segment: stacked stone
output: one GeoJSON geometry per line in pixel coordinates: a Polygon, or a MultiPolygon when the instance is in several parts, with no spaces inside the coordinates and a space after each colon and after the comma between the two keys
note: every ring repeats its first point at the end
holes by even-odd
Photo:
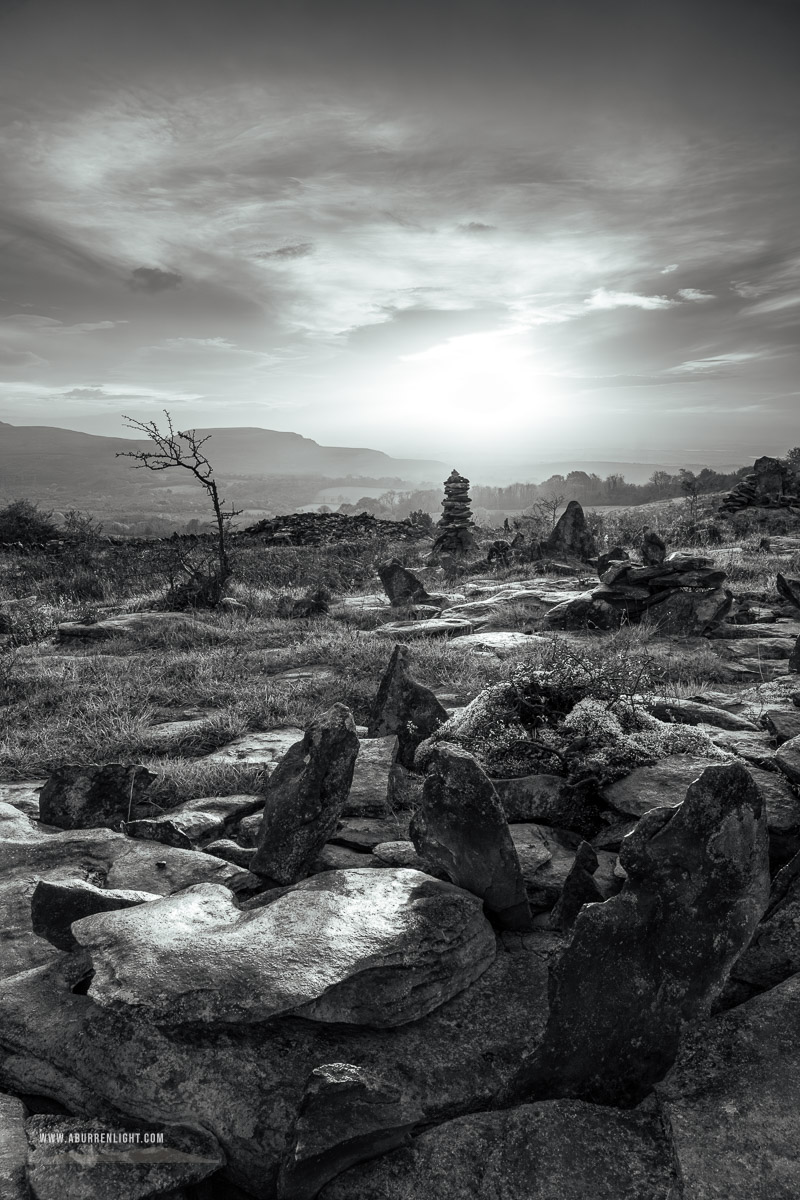
{"type": "Polygon", "coordinates": [[[632,560],[612,561],[600,577],[600,585],[584,596],[557,606],[548,613],[547,624],[555,628],[592,627],[610,629],[627,622],[635,623],[647,612],[674,633],[701,633],[721,622],[732,606],[732,595],[723,588],[727,575],[708,558],[675,552],[662,562],[649,565],[632,560]]]}
{"type": "Polygon", "coordinates": [[[722,501],[720,512],[725,515],[731,515],[750,507],[771,508],[800,508],[800,481],[795,473],[778,459],[767,456],[763,456],[754,462],[754,468],[722,501]]]}
{"type": "Polygon", "coordinates": [[[463,554],[474,550],[476,543],[472,533],[471,500],[469,493],[469,481],[454,469],[444,484],[445,498],[442,502],[443,513],[438,523],[438,533],[433,546],[433,553],[463,554]]]}

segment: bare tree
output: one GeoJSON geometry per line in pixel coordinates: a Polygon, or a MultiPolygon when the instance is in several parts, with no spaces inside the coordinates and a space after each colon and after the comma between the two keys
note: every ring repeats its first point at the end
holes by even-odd
{"type": "Polygon", "coordinates": [[[217,560],[215,568],[209,575],[204,573],[181,556],[181,567],[190,578],[190,584],[186,591],[186,600],[196,605],[214,606],[222,599],[225,587],[232,574],[229,547],[230,523],[240,512],[232,508],[225,509],[226,500],[220,498],[212,467],[203,450],[211,435],[199,438],[194,430],[176,431],[169,411],[165,410],[166,430],[162,432],[154,421],[144,422],[122,415],[128,427],[146,436],[155,445],[153,450],[118,452],[115,457],[129,457],[135,460],[134,469],[146,469],[157,472],[177,467],[189,471],[206,491],[213,508],[217,537],[217,560]]]}

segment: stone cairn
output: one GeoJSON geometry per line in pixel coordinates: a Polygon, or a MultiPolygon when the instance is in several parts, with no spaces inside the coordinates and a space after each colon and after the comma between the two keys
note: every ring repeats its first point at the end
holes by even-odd
{"type": "Polygon", "coordinates": [[[443,513],[438,523],[438,532],[432,550],[433,555],[446,554],[461,555],[474,551],[476,544],[472,531],[471,500],[469,493],[469,481],[454,469],[444,484],[445,498],[442,502],[443,513]]]}
{"type": "Polygon", "coordinates": [[[729,516],[748,508],[788,509],[800,514],[800,478],[785,464],[778,459],[768,456],[763,456],[755,461],[753,470],[725,496],[720,507],[720,514],[729,516]]]}
{"type": "Polygon", "coordinates": [[[643,547],[645,562],[628,559],[611,561],[601,575],[599,585],[585,595],[556,606],[547,614],[547,625],[552,628],[574,629],[588,627],[611,630],[625,623],[637,623],[647,612],[667,631],[690,634],[702,633],[720,623],[732,608],[733,595],[723,588],[727,575],[711,559],[677,552],[659,562],[655,560],[653,540],[643,547]]]}

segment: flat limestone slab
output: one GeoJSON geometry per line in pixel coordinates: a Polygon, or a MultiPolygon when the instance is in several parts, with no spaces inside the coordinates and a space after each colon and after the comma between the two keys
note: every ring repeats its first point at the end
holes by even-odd
{"type": "Polygon", "coordinates": [[[136,908],[94,915],[73,923],[73,935],[88,952],[95,972],[87,994],[100,1006],[135,1010],[158,1024],[170,1026],[197,1021],[212,1025],[258,1022],[291,1012],[312,1020],[388,1028],[419,1019],[475,981],[495,958],[495,938],[477,896],[411,869],[361,869],[326,872],[294,886],[263,907],[241,912],[228,889],[209,884],[136,908]]]}
{"type": "Polygon", "coordinates": [[[471,633],[474,628],[474,622],[467,619],[450,619],[443,617],[419,621],[399,621],[388,624],[375,631],[376,635],[402,641],[424,637],[457,637],[471,633]]]}
{"type": "Polygon", "coordinates": [[[512,631],[486,631],[488,632],[469,634],[458,638],[456,645],[461,648],[490,652],[501,658],[505,658],[517,651],[523,649],[532,649],[537,645],[545,647],[550,644],[551,639],[535,635],[530,635],[512,631]]]}
{"type": "Polygon", "coordinates": [[[203,761],[207,762],[262,766],[270,773],[289,748],[304,737],[304,731],[301,727],[283,726],[266,731],[247,734],[233,741],[227,745],[205,756],[203,761]]]}

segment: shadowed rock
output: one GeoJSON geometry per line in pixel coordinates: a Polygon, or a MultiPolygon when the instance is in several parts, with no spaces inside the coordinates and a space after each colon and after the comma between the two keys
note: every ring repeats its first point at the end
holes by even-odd
{"type": "Polygon", "coordinates": [[[409,770],[414,767],[414,756],[418,746],[448,719],[449,714],[431,690],[414,680],[408,669],[408,647],[399,643],[394,649],[387,669],[382,679],[368,719],[368,737],[375,737],[398,734],[396,761],[409,770]]]}
{"type": "Polygon", "coordinates": [[[132,810],[144,797],[156,776],[142,766],[111,763],[103,766],[64,765],[56,770],[46,782],[40,794],[40,821],[64,829],[95,828],[99,827],[116,828],[131,815],[132,810]]]}
{"type": "Polygon", "coordinates": [[[776,579],[777,589],[780,596],[796,609],[800,609],[800,579],[784,576],[778,572],[776,579]]]}
{"type": "Polygon", "coordinates": [[[258,838],[257,852],[251,863],[251,871],[280,884],[293,883],[305,877],[322,848],[334,832],[351,787],[359,743],[351,713],[344,705],[336,704],[309,725],[302,740],[290,748],[271,776],[258,838]]]}
{"type": "Polygon", "coordinates": [[[395,1150],[379,1160],[354,1167],[324,1188],[319,1200],[590,1200],[669,1200],[677,1195],[668,1144],[654,1115],[621,1112],[569,1099],[552,1102],[524,1105],[507,1112],[479,1112],[451,1120],[416,1137],[408,1147],[395,1150]]]}
{"type": "Polygon", "coordinates": [[[410,834],[419,855],[455,883],[483,899],[487,909],[503,928],[522,929],[531,928],[531,915],[519,861],[502,806],[489,779],[471,755],[455,746],[442,743],[430,749],[421,804],[412,818],[410,834]]]}
{"type": "Polygon", "coordinates": [[[773,881],[768,908],[749,945],[732,970],[732,984],[737,981],[747,984],[752,992],[760,992],[772,987],[800,971],[800,853],[780,871],[773,881]]]}
{"type": "Polygon", "coordinates": [[[382,584],[392,606],[397,607],[419,604],[428,604],[433,602],[421,581],[396,558],[380,563],[377,569],[382,584]]]}
{"type": "Polygon", "coordinates": [[[597,554],[595,541],[587,525],[582,507],[577,501],[571,500],[549,536],[541,545],[543,556],[558,558],[562,556],[587,561],[597,554]]]}
{"type": "Polygon", "coordinates": [[[264,906],[242,913],[227,888],[204,884],[136,909],[93,916],[73,924],[73,934],[90,959],[94,973],[87,993],[99,1006],[133,1010],[160,1025],[171,1026],[197,1021],[210,1025],[253,1023],[290,1013],[315,1021],[387,1028],[418,1019],[464,989],[484,972],[496,956],[495,938],[476,898],[462,890],[409,869],[362,869],[326,872],[282,892],[264,906]]]}
{"type": "Polygon", "coordinates": [[[551,912],[550,923],[552,928],[563,931],[570,929],[584,904],[602,902],[604,898],[593,876],[599,865],[598,858],[594,848],[588,842],[582,842],[577,850],[575,860],[566,879],[559,899],[551,912]]]}
{"type": "Polygon", "coordinates": [[[654,566],[662,564],[666,557],[666,545],[657,532],[646,527],[644,531],[640,549],[642,560],[645,566],[654,566]]]}
{"type": "Polygon", "coordinates": [[[538,1097],[571,1096],[619,1105],[636,1104],[671,1065],[685,1022],[706,1014],[726,981],[730,969],[748,943],[768,902],[769,888],[766,823],[760,792],[744,767],[738,764],[708,768],[688,789],[684,803],[677,810],[657,809],[645,815],[622,844],[620,861],[628,876],[623,892],[605,903],[586,907],[577,916],[572,939],[551,975],[551,1011],[544,1040],[520,1072],[514,1094],[538,1097]]]}
{"type": "Polygon", "coordinates": [[[309,1078],[290,1139],[290,1145],[279,1176],[277,1200],[312,1200],[324,1184],[357,1163],[377,1157],[406,1143],[414,1126],[424,1119],[424,1114],[415,1095],[401,1081],[393,1082],[372,1070],[347,1063],[333,1063],[316,1068],[309,1078]]]}
{"type": "Polygon", "coordinates": [[[72,951],[78,944],[71,932],[72,923],[87,916],[132,907],[161,898],[159,894],[125,889],[103,889],[81,879],[39,880],[31,898],[31,923],[34,933],[38,936],[44,938],[60,950],[72,951]]]}
{"type": "Polygon", "coordinates": [[[656,1090],[659,1109],[687,1200],[795,1200],[800,1191],[800,976],[796,976],[726,1013],[687,1027],[673,1068],[656,1090]]]}

